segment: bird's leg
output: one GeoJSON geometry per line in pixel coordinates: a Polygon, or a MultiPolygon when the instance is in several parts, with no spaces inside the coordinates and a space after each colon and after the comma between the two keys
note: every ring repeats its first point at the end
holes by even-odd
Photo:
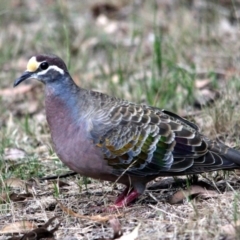
{"type": "Polygon", "coordinates": [[[129,192],[129,187],[126,187],[122,193],[118,196],[114,204],[118,204],[119,202],[123,201],[123,200],[127,195],[129,192]]]}
{"type": "Polygon", "coordinates": [[[128,205],[137,198],[140,194],[133,188],[129,190],[128,186],[118,197],[114,204],[113,208],[120,208],[124,207],[128,205]]]}

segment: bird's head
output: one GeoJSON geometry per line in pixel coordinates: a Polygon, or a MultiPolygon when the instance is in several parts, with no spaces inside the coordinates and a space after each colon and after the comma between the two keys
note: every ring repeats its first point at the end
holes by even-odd
{"type": "Polygon", "coordinates": [[[54,83],[52,82],[60,81],[64,76],[68,75],[68,71],[66,65],[63,61],[63,60],[58,57],[54,55],[38,55],[31,57],[30,60],[29,59],[26,70],[19,78],[15,80],[14,85],[14,87],[21,83],[23,81],[29,79],[36,79],[44,83],[45,84],[54,83]]]}

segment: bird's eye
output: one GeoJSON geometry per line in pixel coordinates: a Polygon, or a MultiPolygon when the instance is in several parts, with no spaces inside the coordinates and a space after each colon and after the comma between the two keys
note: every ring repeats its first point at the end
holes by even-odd
{"type": "Polygon", "coordinates": [[[45,70],[49,67],[49,64],[46,62],[42,62],[40,65],[40,69],[45,70]]]}

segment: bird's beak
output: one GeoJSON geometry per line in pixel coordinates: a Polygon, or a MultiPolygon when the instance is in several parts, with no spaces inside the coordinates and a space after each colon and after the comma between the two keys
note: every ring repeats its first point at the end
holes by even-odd
{"type": "Polygon", "coordinates": [[[22,76],[15,80],[13,87],[14,86],[15,87],[21,83],[21,82],[30,78],[31,78],[33,73],[28,71],[26,71],[21,75],[22,76]]]}

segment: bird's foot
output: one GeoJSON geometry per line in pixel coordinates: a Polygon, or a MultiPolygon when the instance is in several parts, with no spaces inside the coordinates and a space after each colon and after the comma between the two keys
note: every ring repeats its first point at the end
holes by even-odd
{"type": "Polygon", "coordinates": [[[114,203],[116,205],[120,202],[122,202],[125,198],[131,191],[132,190],[128,188],[130,187],[126,187],[122,193],[118,196],[114,203]]]}
{"type": "Polygon", "coordinates": [[[129,189],[128,186],[117,198],[113,206],[110,207],[111,210],[122,208],[129,205],[131,203],[140,195],[136,190],[132,188],[133,189],[129,189]]]}
{"type": "Polygon", "coordinates": [[[131,203],[137,198],[138,198],[140,194],[135,189],[127,187],[117,198],[114,204],[104,208],[99,206],[92,206],[92,209],[94,209],[95,213],[112,213],[117,211],[118,210],[127,206],[131,203]]]}

